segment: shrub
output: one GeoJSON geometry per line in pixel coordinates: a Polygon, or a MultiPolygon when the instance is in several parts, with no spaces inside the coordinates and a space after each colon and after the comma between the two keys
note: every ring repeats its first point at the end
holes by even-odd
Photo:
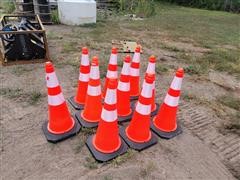
{"type": "Polygon", "coordinates": [[[9,0],[2,2],[3,9],[4,13],[5,13],[9,14],[14,12],[15,8],[15,5],[13,1],[9,0]]]}
{"type": "Polygon", "coordinates": [[[240,0],[161,0],[159,1],[164,1],[172,3],[178,3],[176,4],[187,6],[201,8],[213,10],[220,10],[236,12],[240,12],[240,0]]]}

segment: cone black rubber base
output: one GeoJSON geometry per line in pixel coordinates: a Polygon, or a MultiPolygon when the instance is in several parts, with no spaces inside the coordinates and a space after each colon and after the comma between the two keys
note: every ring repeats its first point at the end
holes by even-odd
{"type": "Polygon", "coordinates": [[[151,138],[148,142],[142,143],[138,143],[134,142],[128,138],[125,132],[126,127],[120,127],[120,131],[119,129],[120,135],[129,146],[130,147],[133,149],[138,150],[136,151],[141,151],[152,146],[158,142],[157,137],[152,131],[151,134],[151,138]]]}
{"type": "MultiPolygon", "coordinates": [[[[157,103],[154,104],[156,104],[156,108],[152,113],[151,111],[151,116],[155,116],[157,114],[160,107],[161,106],[157,103]]],[[[135,110],[135,105],[137,102],[137,100],[133,100],[131,103],[131,108],[135,110]]]]}
{"type": "Polygon", "coordinates": [[[166,139],[170,139],[182,133],[182,130],[180,126],[179,125],[178,123],[177,125],[177,129],[174,131],[170,132],[166,132],[159,129],[155,126],[154,125],[152,121],[151,123],[151,127],[152,131],[158,135],[160,137],[166,139]]]}
{"type": "Polygon", "coordinates": [[[161,106],[157,103],[155,103],[156,105],[156,109],[155,110],[151,112],[151,116],[155,116],[157,114],[160,107],[161,106]]]}
{"type": "Polygon", "coordinates": [[[120,138],[121,140],[121,145],[120,147],[116,152],[112,153],[103,153],[99,151],[96,149],[95,148],[92,143],[94,135],[92,135],[87,139],[86,144],[91,153],[96,160],[100,162],[105,162],[113,159],[120,155],[121,155],[127,152],[128,147],[126,143],[120,138]]]}
{"type": "Polygon", "coordinates": [[[63,134],[54,134],[48,131],[48,121],[44,122],[43,126],[42,124],[42,129],[44,134],[46,138],[49,142],[56,143],[62,141],[75,135],[80,131],[81,127],[81,126],[78,121],[74,118],[73,118],[75,122],[75,123],[74,127],[70,131],[63,134]]]}
{"type": "Polygon", "coordinates": [[[137,100],[138,100],[139,96],[139,95],[135,96],[130,96],[130,101],[137,100]]]}
{"type": "Polygon", "coordinates": [[[98,121],[97,123],[93,123],[85,121],[81,116],[82,115],[80,115],[82,111],[77,111],[75,114],[76,119],[77,119],[82,126],[83,127],[89,128],[93,128],[98,126],[98,121]]]}
{"type": "Polygon", "coordinates": [[[80,104],[79,104],[74,100],[74,96],[73,96],[68,99],[68,100],[70,104],[71,104],[73,108],[77,110],[81,110],[84,109],[84,105],[80,104]]]}
{"type": "Polygon", "coordinates": [[[130,107],[132,111],[131,114],[130,114],[127,116],[118,116],[118,122],[122,123],[120,122],[126,122],[131,120],[134,110],[132,107],[133,106],[130,107]]]}

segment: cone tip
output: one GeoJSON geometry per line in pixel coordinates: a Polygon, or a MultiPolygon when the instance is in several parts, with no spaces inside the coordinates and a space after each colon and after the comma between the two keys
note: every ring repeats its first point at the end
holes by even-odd
{"type": "Polygon", "coordinates": [[[117,54],[117,48],[116,47],[112,47],[112,54],[117,54]]]}
{"type": "Polygon", "coordinates": [[[124,61],[124,62],[129,63],[130,63],[131,59],[131,56],[130,55],[126,55],[124,61]]]}
{"type": "Polygon", "coordinates": [[[146,82],[151,84],[151,82],[152,84],[155,78],[154,74],[146,73],[145,78],[145,80],[146,82]]]}
{"type": "Polygon", "coordinates": [[[94,66],[98,66],[99,64],[97,55],[96,57],[95,55],[92,59],[91,65],[94,66]]]}
{"type": "Polygon", "coordinates": [[[141,48],[140,45],[137,45],[136,50],[135,48],[135,52],[140,53],[141,48]]]}
{"type": "Polygon", "coordinates": [[[153,55],[152,54],[149,58],[149,62],[155,63],[156,61],[156,57],[153,55]]]}
{"type": "Polygon", "coordinates": [[[88,54],[88,48],[86,47],[82,47],[82,54],[88,54]]]}
{"type": "Polygon", "coordinates": [[[108,88],[112,89],[116,89],[117,87],[117,79],[109,79],[108,88]]]}
{"type": "Polygon", "coordinates": [[[54,72],[54,68],[52,62],[48,61],[45,63],[45,69],[47,73],[49,73],[54,72]]]}
{"type": "Polygon", "coordinates": [[[178,68],[177,73],[176,71],[176,76],[179,77],[183,77],[184,73],[184,69],[182,68],[178,68]]]}

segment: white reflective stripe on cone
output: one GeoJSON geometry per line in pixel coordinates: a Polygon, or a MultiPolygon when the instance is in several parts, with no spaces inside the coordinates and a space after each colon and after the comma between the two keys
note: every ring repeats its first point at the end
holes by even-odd
{"type": "Polygon", "coordinates": [[[136,53],[135,51],[133,58],[133,60],[131,61],[136,62],[140,62],[140,53],[136,53]]]}
{"type": "Polygon", "coordinates": [[[152,84],[146,83],[145,79],[142,86],[141,96],[142,96],[146,98],[152,98],[152,84]]]}
{"type": "Polygon", "coordinates": [[[121,73],[123,75],[129,75],[130,73],[130,63],[124,63],[121,73]]]}
{"type": "Polygon", "coordinates": [[[177,77],[175,76],[172,82],[170,88],[171,86],[171,89],[177,90],[181,90],[182,78],[177,77]]]}
{"type": "Polygon", "coordinates": [[[89,56],[85,54],[82,54],[81,61],[81,65],[85,66],[89,66],[89,56]]]}
{"type": "Polygon", "coordinates": [[[94,86],[88,85],[88,87],[87,94],[91,96],[97,96],[101,94],[101,89],[100,85],[98,86],[94,86]]]}
{"type": "Polygon", "coordinates": [[[117,120],[117,110],[111,111],[107,111],[107,110],[103,108],[102,111],[101,116],[102,120],[104,120],[106,122],[115,122],[113,121],[117,120]]]}
{"type": "Polygon", "coordinates": [[[147,105],[141,104],[138,100],[136,107],[136,111],[139,113],[143,115],[149,115],[151,112],[151,105],[147,105]]]}
{"type": "Polygon", "coordinates": [[[80,73],[79,76],[79,81],[86,82],[90,81],[89,80],[89,72],[88,74],[80,73]]]}
{"type": "Polygon", "coordinates": [[[111,54],[109,62],[109,64],[116,65],[117,65],[117,54],[111,54]]]}
{"type": "Polygon", "coordinates": [[[155,74],[155,63],[149,62],[147,69],[147,71],[146,72],[150,74],[155,74]]]}
{"type": "Polygon", "coordinates": [[[55,72],[51,72],[53,73],[47,73],[46,76],[47,87],[49,88],[53,88],[59,86],[59,83],[56,75],[55,72]]]}
{"type": "Polygon", "coordinates": [[[139,69],[137,68],[132,68],[131,66],[130,71],[130,75],[133,76],[139,76],[139,69]]]}
{"type": "Polygon", "coordinates": [[[115,78],[116,80],[117,76],[117,71],[112,71],[108,70],[107,73],[106,77],[111,78],[115,78]]]}
{"type": "Polygon", "coordinates": [[[129,82],[125,82],[119,81],[118,84],[118,88],[117,89],[121,91],[127,92],[130,91],[130,83],[129,82]]]}
{"type": "Polygon", "coordinates": [[[97,66],[91,66],[90,74],[90,78],[93,79],[98,80],[96,79],[100,79],[99,71],[99,67],[97,66]]]}
{"type": "Polygon", "coordinates": [[[65,102],[65,101],[64,97],[62,93],[61,93],[57,95],[48,95],[48,105],[52,106],[56,106],[60,105],[65,102]]]}
{"type": "Polygon", "coordinates": [[[116,104],[117,103],[116,100],[116,89],[107,89],[107,90],[104,102],[110,105],[116,104]]]}
{"type": "Polygon", "coordinates": [[[179,96],[177,97],[172,96],[168,94],[167,94],[164,100],[164,103],[168,105],[169,106],[174,107],[178,106],[179,98],[179,96]]]}

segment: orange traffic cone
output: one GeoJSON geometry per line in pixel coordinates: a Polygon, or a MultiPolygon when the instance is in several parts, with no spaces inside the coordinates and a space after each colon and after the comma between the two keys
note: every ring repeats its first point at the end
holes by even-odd
{"type": "Polygon", "coordinates": [[[96,160],[104,162],[112,159],[119,155],[124,154],[127,150],[127,146],[124,141],[120,138],[118,131],[117,109],[116,105],[117,101],[116,92],[117,84],[117,80],[115,79],[109,79],[106,95],[104,102],[104,106],[102,110],[101,117],[98,128],[96,134],[91,136],[88,138],[86,143],[90,151],[96,160]]]}
{"type": "Polygon", "coordinates": [[[176,122],[176,114],[177,112],[180,95],[181,86],[184,73],[184,70],[180,67],[177,71],[166,96],[163,103],[160,108],[159,112],[158,113],[153,119],[153,121],[151,125],[151,129],[161,137],[168,139],[172,138],[176,136],[182,132],[181,128],[180,127],[176,122]]]}
{"type": "Polygon", "coordinates": [[[130,69],[130,96],[131,100],[133,100],[138,99],[139,95],[139,88],[140,76],[139,78],[140,70],[140,46],[137,46],[135,50],[135,51],[132,61],[130,69]]]}
{"type": "Polygon", "coordinates": [[[70,114],[68,108],[60,87],[57,77],[55,73],[54,68],[51,62],[46,62],[45,66],[46,74],[46,79],[48,91],[48,113],[49,118],[47,123],[47,121],[43,124],[42,128],[46,138],[49,141],[55,143],[68,138],[75,135],[79,132],[81,127],[77,120],[73,119],[70,114]]]}
{"type": "Polygon", "coordinates": [[[90,79],[88,84],[87,95],[85,105],[83,110],[75,113],[75,117],[79,120],[80,124],[84,127],[92,128],[97,126],[100,119],[102,107],[102,101],[100,81],[99,68],[98,58],[96,56],[94,57],[93,58],[91,64],[90,75],[90,79]]]}
{"type": "Polygon", "coordinates": [[[75,97],[70,97],[69,100],[70,104],[76,109],[79,110],[83,109],[86,97],[87,90],[89,79],[90,68],[89,61],[88,49],[85,47],[82,48],[81,64],[79,70],[79,77],[78,84],[77,93],[75,97]]]}
{"type": "Polygon", "coordinates": [[[154,75],[148,73],[142,86],[142,90],[134,112],[132,120],[130,122],[129,126],[126,128],[121,127],[120,130],[120,135],[131,148],[135,149],[140,151],[149,147],[157,143],[157,138],[155,134],[150,131],[150,124],[151,108],[152,92],[152,88],[154,79],[154,75]]]}
{"type": "MultiPolygon", "coordinates": [[[[148,67],[147,68],[145,76],[148,74],[153,74],[154,76],[152,97],[151,115],[152,116],[156,115],[159,109],[159,104],[157,103],[155,103],[155,77],[156,79],[155,70],[156,57],[152,55],[152,56],[149,57],[148,67]]],[[[135,106],[136,104],[137,103],[133,101],[132,104],[132,106],[135,106]]]]}
{"type": "Polygon", "coordinates": [[[106,91],[110,77],[112,79],[116,79],[118,78],[117,63],[117,48],[113,47],[112,50],[111,55],[109,61],[108,68],[106,76],[105,83],[103,91],[103,97],[105,97],[106,93],[106,91]]]}
{"type": "Polygon", "coordinates": [[[120,78],[118,83],[117,94],[117,103],[118,121],[121,122],[126,121],[131,119],[133,111],[131,108],[130,101],[130,87],[129,76],[131,57],[128,55],[127,55],[124,60],[124,62],[121,73],[120,78]]]}

